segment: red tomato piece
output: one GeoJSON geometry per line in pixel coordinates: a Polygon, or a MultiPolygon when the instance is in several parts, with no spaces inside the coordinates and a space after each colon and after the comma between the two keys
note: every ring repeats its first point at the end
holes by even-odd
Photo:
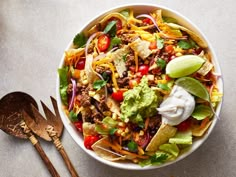
{"type": "Polygon", "coordinates": [[[141,135],[136,143],[143,148],[146,147],[150,140],[150,137],[148,132],[145,132],[143,136],[142,137],[141,135]]]}
{"type": "Polygon", "coordinates": [[[110,39],[108,35],[105,34],[101,35],[98,39],[98,45],[97,43],[99,51],[102,52],[106,51],[108,48],[110,44],[110,39]]]}
{"type": "Polygon", "coordinates": [[[157,42],[155,41],[154,41],[150,42],[150,44],[149,49],[152,50],[157,49],[157,42]]]}
{"type": "Polygon", "coordinates": [[[82,128],[83,122],[81,120],[80,121],[74,122],[74,124],[76,128],[79,132],[83,132],[83,126],[82,128]]]}
{"type": "Polygon", "coordinates": [[[174,49],[173,45],[168,45],[166,46],[165,47],[165,51],[170,54],[174,51],[174,49]]]}
{"type": "Polygon", "coordinates": [[[117,31],[121,29],[122,29],[122,22],[119,18],[113,17],[109,19],[109,23],[111,21],[116,21],[116,29],[117,31]]]}
{"type": "Polygon", "coordinates": [[[86,136],[84,140],[84,145],[87,149],[91,149],[92,151],[92,145],[100,139],[99,136],[93,135],[88,135],[90,136],[86,136]]]}
{"type": "Polygon", "coordinates": [[[142,21],[143,23],[149,25],[153,24],[152,20],[148,18],[144,18],[142,21]]]}
{"type": "Polygon", "coordinates": [[[76,64],[75,68],[79,70],[83,70],[85,67],[85,59],[80,59],[76,64]]]}
{"type": "Polygon", "coordinates": [[[177,126],[178,131],[185,131],[189,129],[191,125],[191,121],[192,120],[188,119],[182,122],[178,125],[177,126]]]}
{"type": "Polygon", "coordinates": [[[113,99],[119,102],[123,101],[123,94],[124,92],[120,90],[117,91],[112,93],[112,95],[111,95],[113,99]]]}
{"type": "Polygon", "coordinates": [[[140,65],[138,69],[138,72],[140,72],[142,76],[145,75],[147,75],[149,70],[149,66],[144,64],[145,65],[140,65]]]}
{"type": "Polygon", "coordinates": [[[136,86],[140,83],[140,78],[136,78],[136,79],[129,80],[129,86],[130,88],[134,88],[136,86]]]}
{"type": "Polygon", "coordinates": [[[152,69],[151,72],[153,74],[161,74],[162,69],[159,67],[158,68],[152,69]]]}

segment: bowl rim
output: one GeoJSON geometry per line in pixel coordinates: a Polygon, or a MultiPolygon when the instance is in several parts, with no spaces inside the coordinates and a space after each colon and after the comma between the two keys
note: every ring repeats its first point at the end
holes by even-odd
{"type": "MultiPolygon", "coordinates": [[[[56,86],[56,94],[57,102],[62,121],[68,132],[72,138],[79,146],[81,148],[90,156],[100,162],[109,166],[121,169],[130,170],[147,170],[161,168],[175,163],[187,157],[200,147],[207,139],[213,130],[218,120],[218,119],[215,115],[211,125],[205,135],[198,140],[194,141],[190,149],[186,152],[173,161],[168,162],[161,165],[155,166],[150,166],[142,167],[137,164],[121,162],[112,162],[104,159],[95,154],[96,153],[92,151],[87,149],[83,146],[83,139],[82,135],[78,133],[63,110],[62,105],[59,88],[60,84],[59,76],[57,73],[56,86]]],[[[193,22],[188,19],[188,17],[184,16],[180,13],[172,9],[162,5],[149,3],[129,3],[125,4],[119,5],[104,11],[92,18],[84,25],[77,31],[80,32],[91,26],[93,24],[99,19],[100,19],[110,12],[115,12],[123,9],[143,7],[151,9],[161,9],[172,14],[176,16],[182,20],[188,25],[190,29],[197,33],[208,45],[208,50],[210,51],[212,60],[214,64],[216,70],[221,76],[217,83],[219,90],[223,93],[224,88],[222,72],[220,66],[219,61],[213,48],[211,44],[203,33],[193,22]]],[[[216,113],[219,117],[223,102],[223,95],[221,102],[218,103],[216,113]]],[[[65,52],[60,60],[59,69],[64,65],[65,52]]],[[[72,46],[73,38],[69,43],[65,50],[67,50],[72,46]]]]}

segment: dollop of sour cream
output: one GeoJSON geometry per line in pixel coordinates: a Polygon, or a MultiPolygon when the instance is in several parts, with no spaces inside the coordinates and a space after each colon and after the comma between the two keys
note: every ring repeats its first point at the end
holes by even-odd
{"type": "Polygon", "coordinates": [[[170,125],[174,126],[179,124],[185,120],[190,117],[194,110],[195,106],[195,102],[194,97],[181,87],[176,85],[175,85],[172,90],[169,96],[161,103],[159,108],[157,108],[158,112],[162,115],[162,122],[170,125]]]}

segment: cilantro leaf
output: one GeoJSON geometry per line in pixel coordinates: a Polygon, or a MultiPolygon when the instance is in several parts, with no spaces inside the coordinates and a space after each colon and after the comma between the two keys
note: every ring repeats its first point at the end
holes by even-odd
{"type": "Polygon", "coordinates": [[[68,81],[67,79],[68,67],[62,67],[64,68],[59,68],[58,71],[59,76],[60,80],[60,87],[59,85],[61,99],[63,104],[66,105],[68,105],[67,96],[68,81]]]}
{"type": "Polygon", "coordinates": [[[189,49],[194,48],[196,45],[196,43],[192,40],[187,41],[185,40],[181,40],[176,44],[181,48],[186,50],[189,49]]]}
{"type": "Polygon", "coordinates": [[[164,59],[158,58],[156,62],[157,66],[161,68],[162,69],[164,69],[166,65],[166,61],[164,59]]]}
{"type": "Polygon", "coordinates": [[[154,154],[151,158],[151,164],[155,165],[156,164],[161,164],[165,162],[167,160],[168,156],[166,153],[165,153],[158,152],[154,154]]]}
{"type": "Polygon", "coordinates": [[[121,44],[121,39],[115,36],[115,37],[112,38],[110,44],[109,49],[110,51],[113,47],[118,45],[121,44]]]}
{"type": "Polygon", "coordinates": [[[111,128],[109,131],[110,136],[111,135],[114,135],[117,130],[117,128],[111,128]]]}
{"type": "Polygon", "coordinates": [[[78,120],[77,115],[73,110],[69,112],[69,118],[72,122],[76,122],[78,120]]]}
{"type": "Polygon", "coordinates": [[[124,55],[123,54],[122,58],[124,62],[126,62],[128,53],[124,55]]]}
{"type": "Polygon", "coordinates": [[[86,44],[87,38],[83,33],[79,33],[74,37],[73,42],[73,43],[76,47],[80,48],[78,47],[81,47],[86,44]]]}
{"type": "Polygon", "coordinates": [[[136,152],[138,147],[137,143],[132,140],[133,141],[131,141],[127,144],[128,148],[131,152],[136,152]]]}
{"type": "Polygon", "coordinates": [[[113,36],[112,37],[116,35],[116,25],[117,21],[112,21],[108,23],[104,30],[104,33],[107,33],[111,35],[109,36],[113,36]]]}
{"type": "Polygon", "coordinates": [[[140,162],[139,161],[139,165],[143,167],[149,165],[159,165],[163,163],[169,158],[169,154],[161,151],[157,151],[155,154],[148,159],[144,160],[140,162]]]}
{"type": "Polygon", "coordinates": [[[101,80],[96,80],[93,84],[93,88],[97,90],[99,90],[104,86],[106,85],[107,81],[101,80]]]}
{"type": "Polygon", "coordinates": [[[163,90],[168,90],[166,91],[170,90],[170,89],[167,84],[158,83],[158,87],[162,89],[163,90]]]}

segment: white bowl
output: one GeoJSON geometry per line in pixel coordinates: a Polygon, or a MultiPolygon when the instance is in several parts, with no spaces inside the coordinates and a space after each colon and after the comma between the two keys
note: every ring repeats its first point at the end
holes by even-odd
{"type": "MultiPolygon", "coordinates": [[[[132,170],[142,170],[153,169],[163,167],[174,163],[186,157],[196,150],[208,137],[212,131],[215,126],[217,121],[217,117],[214,118],[212,124],[204,136],[194,141],[190,149],[186,152],[178,157],[176,160],[162,164],[163,165],[153,166],[141,167],[137,164],[126,162],[114,162],[108,161],[102,158],[97,155],[92,151],[85,148],[83,141],[83,136],[77,132],[74,126],[70,121],[66,114],[64,112],[62,108],[62,103],[59,91],[59,75],[57,78],[56,91],[58,103],[59,111],[64,125],[69,133],[77,144],[88,154],[99,161],[107,165],[118,168],[132,170]]],[[[162,9],[162,13],[166,16],[173,17],[178,20],[179,24],[184,26],[193,31],[201,37],[207,43],[212,56],[212,60],[215,66],[215,69],[217,73],[221,74],[221,70],[215,53],[210,43],[205,36],[190,20],[179,13],[175,11],[165,7],[157,5],[151,4],[130,4],[128,5],[124,5],[113,8],[95,17],[82,27],[78,32],[85,31],[89,29],[97,23],[101,19],[106,15],[112,12],[118,12],[125,9],[132,8],[134,12],[139,14],[144,13],[151,12],[156,9],[162,9]]],[[[223,94],[223,81],[219,79],[218,83],[219,91],[223,94]]],[[[217,107],[216,114],[219,115],[222,104],[222,100],[217,107]]],[[[59,68],[63,67],[64,58],[64,54],[60,62],[59,68]]],[[[72,40],[66,49],[66,50],[72,46],[72,40]]]]}

